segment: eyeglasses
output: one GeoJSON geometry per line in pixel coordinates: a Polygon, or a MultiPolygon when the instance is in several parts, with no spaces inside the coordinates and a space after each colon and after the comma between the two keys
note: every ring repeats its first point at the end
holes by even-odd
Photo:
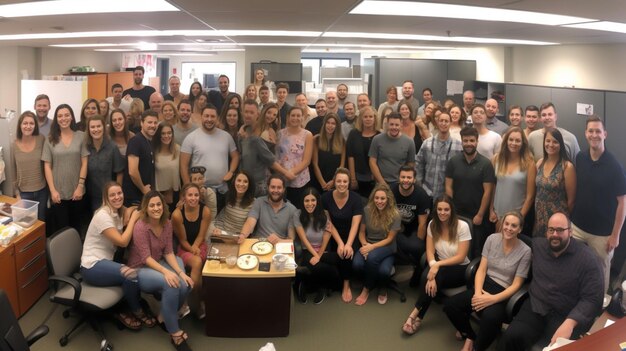
{"type": "Polygon", "coordinates": [[[560,235],[561,234],[565,232],[565,231],[570,229],[570,227],[565,228],[557,227],[549,227],[547,228],[547,232],[548,234],[552,234],[555,232],[560,235]]]}

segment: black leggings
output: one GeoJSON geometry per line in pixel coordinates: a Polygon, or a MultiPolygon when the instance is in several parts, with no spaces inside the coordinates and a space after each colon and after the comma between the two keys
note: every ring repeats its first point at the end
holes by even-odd
{"type": "Polygon", "coordinates": [[[321,288],[325,288],[334,290],[338,290],[340,286],[340,277],[338,269],[339,256],[334,252],[326,252],[322,254],[320,260],[317,264],[313,265],[309,262],[313,255],[308,250],[304,250],[302,257],[302,264],[308,268],[311,272],[310,279],[305,279],[305,280],[309,286],[316,289],[321,288]]]}
{"type": "MultiPolygon", "coordinates": [[[[470,324],[470,316],[472,312],[471,300],[474,295],[474,289],[469,289],[445,300],[444,307],[444,311],[452,323],[462,336],[474,341],[474,348],[478,351],[486,350],[497,336],[506,317],[506,305],[507,301],[502,301],[487,307],[477,313],[480,317],[479,326],[479,334],[475,333],[470,324]]],[[[493,295],[500,293],[505,289],[486,275],[483,290],[493,295]]]]}
{"type": "MultiPolygon", "coordinates": [[[[437,291],[439,292],[444,289],[450,288],[454,288],[465,285],[465,272],[468,264],[463,265],[445,266],[440,267],[435,279],[437,286],[437,291]]],[[[419,296],[415,306],[418,310],[418,318],[423,319],[432,301],[432,297],[428,295],[425,291],[427,281],[427,277],[430,267],[428,267],[422,274],[419,291],[419,296]]]]}

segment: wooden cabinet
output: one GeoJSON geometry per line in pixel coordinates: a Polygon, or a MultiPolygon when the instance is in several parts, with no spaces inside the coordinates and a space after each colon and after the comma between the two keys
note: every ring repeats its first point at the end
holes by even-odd
{"type": "Polygon", "coordinates": [[[133,72],[111,72],[109,73],[73,73],[69,75],[82,75],[88,77],[87,83],[88,87],[87,90],[88,98],[93,98],[99,101],[106,98],[111,95],[111,86],[116,83],[122,84],[124,90],[133,86],[133,72]]]}
{"type": "Polygon", "coordinates": [[[20,313],[17,290],[14,251],[14,246],[12,245],[5,248],[0,248],[0,267],[1,271],[0,278],[0,288],[5,290],[12,307],[15,315],[19,315],[20,313]]]}
{"type": "MultiPolygon", "coordinates": [[[[17,237],[5,248],[0,248],[0,287],[6,291],[16,316],[21,316],[38,301],[38,299],[48,290],[48,273],[45,249],[46,240],[45,233],[45,222],[37,221],[34,225],[27,229],[17,237]]],[[[15,199],[0,195],[0,202],[14,203],[15,199]]]]}

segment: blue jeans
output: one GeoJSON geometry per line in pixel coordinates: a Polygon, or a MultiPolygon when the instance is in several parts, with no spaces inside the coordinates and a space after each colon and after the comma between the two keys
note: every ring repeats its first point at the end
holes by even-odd
{"type": "Polygon", "coordinates": [[[381,283],[383,286],[387,286],[391,274],[394,262],[395,245],[391,244],[386,246],[375,249],[369,252],[367,259],[358,251],[355,254],[353,260],[353,270],[358,274],[364,275],[364,286],[370,291],[375,287],[377,283],[381,283]]]}
{"type": "Polygon", "coordinates": [[[132,311],[135,312],[142,310],[139,301],[140,293],[139,284],[136,278],[133,280],[125,278],[121,273],[122,265],[116,262],[105,259],[99,261],[92,267],[88,269],[81,266],[80,270],[81,274],[85,281],[91,285],[100,287],[117,286],[122,286],[125,298],[132,311]]]}
{"type": "MultiPolygon", "coordinates": [[[[180,330],[178,322],[178,310],[183,305],[190,290],[186,282],[179,278],[180,285],[179,288],[170,287],[164,277],[160,272],[144,266],[140,268],[138,273],[139,283],[141,291],[152,294],[161,294],[161,311],[167,331],[171,334],[175,333],[180,330]]],[[[163,258],[159,263],[167,269],[174,272],[184,270],[183,262],[180,257],[176,257],[179,268],[176,270],[169,266],[163,258]]]]}
{"type": "Polygon", "coordinates": [[[45,222],[45,214],[46,212],[49,192],[46,186],[40,190],[32,192],[20,192],[20,198],[27,200],[35,201],[39,202],[38,209],[38,219],[45,222]]]}

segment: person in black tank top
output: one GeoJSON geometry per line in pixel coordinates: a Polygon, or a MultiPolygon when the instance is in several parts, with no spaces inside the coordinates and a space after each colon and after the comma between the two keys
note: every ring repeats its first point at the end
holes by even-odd
{"type": "Polygon", "coordinates": [[[177,256],[181,257],[186,268],[191,270],[190,276],[194,282],[194,288],[191,295],[191,304],[200,319],[205,315],[203,303],[199,303],[202,289],[202,268],[206,259],[208,248],[205,240],[212,214],[208,207],[200,202],[200,189],[197,184],[189,183],[184,186],[182,190],[182,206],[175,210],[172,215],[172,223],[174,232],[178,241],[177,256]]]}

